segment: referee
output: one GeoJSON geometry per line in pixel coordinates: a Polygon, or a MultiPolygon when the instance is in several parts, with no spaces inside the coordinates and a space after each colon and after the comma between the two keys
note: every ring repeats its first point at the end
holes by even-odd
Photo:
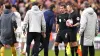
{"type": "Polygon", "coordinates": [[[66,22],[67,18],[66,7],[66,5],[62,4],[58,7],[60,8],[60,13],[57,17],[56,31],[58,32],[57,35],[56,39],[54,45],[55,43],[55,56],[60,56],[58,55],[59,53],[59,47],[58,49],[59,43],[60,43],[64,42],[65,50],[65,56],[67,56],[66,50],[67,42],[68,44],[67,38],[67,34],[66,36],[67,30],[66,22]]]}

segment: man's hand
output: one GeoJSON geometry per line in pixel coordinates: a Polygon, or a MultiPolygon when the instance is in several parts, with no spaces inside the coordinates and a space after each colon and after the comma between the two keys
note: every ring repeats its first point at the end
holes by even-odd
{"type": "Polygon", "coordinates": [[[59,30],[56,29],[56,33],[58,33],[59,30]]]}
{"type": "Polygon", "coordinates": [[[42,32],[43,37],[46,38],[46,36],[45,32],[42,32]]]}
{"type": "Polygon", "coordinates": [[[79,22],[75,24],[74,23],[73,27],[79,26],[80,23],[79,22]]]}
{"type": "Polygon", "coordinates": [[[96,29],[95,36],[99,35],[98,34],[98,31],[96,29]]]}
{"type": "Polygon", "coordinates": [[[68,27],[73,27],[73,25],[69,25],[68,27]]]}

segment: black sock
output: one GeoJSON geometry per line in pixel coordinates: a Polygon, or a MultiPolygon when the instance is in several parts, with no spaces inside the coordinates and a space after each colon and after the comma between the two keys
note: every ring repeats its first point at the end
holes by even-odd
{"type": "Polygon", "coordinates": [[[66,45],[65,47],[65,56],[67,56],[67,51],[66,53],[67,49],[66,51],[66,45]]]}
{"type": "Polygon", "coordinates": [[[78,55],[77,51],[78,47],[79,46],[74,47],[75,49],[76,56],[78,56],[78,55]]]}
{"type": "Polygon", "coordinates": [[[72,56],[74,56],[74,47],[71,47],[71,52],[72,56]]]}
{"type": "Polygon", "coordinates": [[[58,56],[59,52],[58,46],[55,46],[55,56],[58,56]]]}

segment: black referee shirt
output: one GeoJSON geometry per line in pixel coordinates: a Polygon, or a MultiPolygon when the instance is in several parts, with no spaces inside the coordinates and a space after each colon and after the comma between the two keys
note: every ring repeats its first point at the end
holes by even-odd
{"type": "Polygon", "coordinates": [[[57,17],[57,24],[59,24],[59,29],[60,31],[66,29],[67,29],[66,22],[66,21],[68,18],[68,14],[66,13],[62,14],[59,14],[57,17]]]}

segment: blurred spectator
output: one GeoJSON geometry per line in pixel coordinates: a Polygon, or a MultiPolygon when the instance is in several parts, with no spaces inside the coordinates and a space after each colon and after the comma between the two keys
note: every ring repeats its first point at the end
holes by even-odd
{"type": "Polygon", "coordinates": [[[97,11],[97,15],[100,16],[100,8],[98,8],[97,11]]]}
{"type": "Polygon", "coordinates": [[[92,3],[91,6],[94,10],[97,14],[97,8],[98,10],[96,3],[92,3]]]}
{"type": "Polygon", "coordinates": [[[3,3],[0,2],[0,17],[3,12],[3,3]]]}
{"type": "Polygon", "coordinates": [[[15,5],[16,4],[16,0],[11,0],[12,5],[15,5]]]}
{"type": "Polygon", "coordinates": [[[45,4],[47,7],[48,9],[52,3],[50,0],[46,0],[45,3],[45,4]]]}

